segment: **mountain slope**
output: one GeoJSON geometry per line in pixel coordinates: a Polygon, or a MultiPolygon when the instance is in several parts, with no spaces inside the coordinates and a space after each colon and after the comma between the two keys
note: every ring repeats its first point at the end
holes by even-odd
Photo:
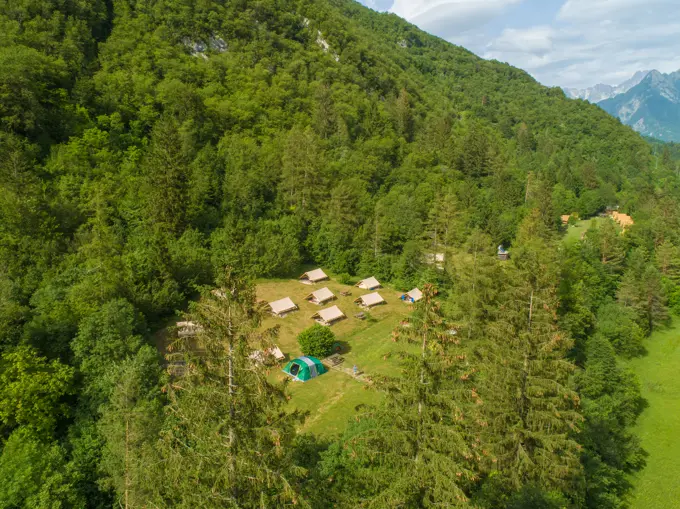
{"type": "Polygon", "coordinates": [[[593,103],[597,103],[624,93],[640,83],[651,71],[638,71],[628,80],[617,86],[603,84],[599,84],[589,88],[583,89],[567,88],[563,88],[566,95],[572,99],[583,99],[593,103]]]}
{"type": "MultiPolygon", "coordinates": [[[[546,453],[559,472],[555,477],[529,458],[522,471],[476,459],[504,475],[533,480],[528,497],[538,488],[569,492],[582,476],[574,454],[566,465],[563,445],[575,445],[558,408],[576,405],[578,398],[555,393],[554,375],[568,381],[571,363],[562,353],[571,335],[583,343],[592,326],[595,308],[614,292],[616,270],[601,266],[557,307],[558,248],[551,245],[561,229],[560,214],[576,212],[586,218],[617,202],[627,211],[654,215],[657,168],[650,164],[650,147],[639,135],[594,105],[568,100],[560,90],[545,88],[520,69],[484,59],[423,32],[395,16],[375,13],[350,0],[115,0],[95,2],[0,1],[0,32],[5,46],[0,52],[0,113],[0,358],[2,410],[0,466],[0,500],[10,489],[12,507],[35,507],[45,501],[65,507],[108,507],[129,496],[129,506],[238,507],[281,506],[263,499],[232,500],[251,490],[204,484],[213,475],[231,478],[230,449],[222,439],[235,414],[196,396],[206,412],[185,413],[181,419],[196,417],[206,440],[172,440],[187,429],[174,420],[180,414],[161,410],[184,391],[173,383],[162,393],[157,331],[187,308],[199,289],[212,287],[228,268],[249,279],[287,277],[309,263],[350,279],[373,275],[399,291],[436,282],[445,309],[466,315],[452,323],[483,325],[501,307],[505,322],[495,329],[499,346],[540,333],[521,366],[531,357],[533,378],[546,386],[519,398],[504,382],[473,405],[493,409],[495,397],[508,406],[526,401],[540,416],[514,419],[512,426],[540,426],[540,433],[512,433],[513,437],[537,436],[527,455],[546,453]],[[210,452],[186,470],[177,467],[188,445],[195,453],[210,452]],[[501,266],[494,249],[501,243],[516,247],[514,260],[501,266]],[[426,262],[440,252],[446,255],[441,271],[426,262]],[[478,251],[489,271],[476,282],[478,251]],[[32,412],[22,411],[23,388],[30,390],[32,412]],[[536,302],[536,327],[522,325],[536,302]],[[558,335],[557,321],[571,311],[573,318],[558,335]],[[170,445],[165,457],[153,457],[160,442],[170,445]],[[197,491],[206,496],[206,505],[191,499],[197,491]],[[606,288],[590,300],[585,290],[606,288]],[[556,370],[543,361],[557,358],[556,370]],[[543,297],[533,300],[537,283],[543,297]],[[522,282],[522,296],[511,290],[522,282]]],[[[292,448],[275,433],[259,427],[261,439],[246,462],[287,461],[292,448]]],[[[484,490],[488,472],[463,478],[468,496],[478,489],[495,493],[504,501],[521,487],[503,480],[484,490]]],[[[584,442],[589,454],[605,464],[602,486],[616,485],[628,461],[612,461],[584,442]]],[[[307,485],[327,497],[323,477],[296,467],[291,491],[307,485]]],[[[674,238],[665,231],[642,231],[629,242],[674,238]]],[[[225,397],[224,376],[218,376],[205,387],[225,397]]],[[[294,455],[312,463],[317,444],[294,455]]],[[[475,376],[461,355],[461,382],[475,376]]],[[[273,490],[260,474],[251,487],[273,490]]],[[[238,348],[242,366],[250,366],[245,345],[238,348]]],[[[503,429],[488,443],[502,448],[503,429]]],[[[618,487],[604,495],[618,504],[618,487]]],[[[487,370],[505,356],[489,356],[487,370]]],[[[406,501],[384,507],[425,504],[406,501]]],[[[571,292],[569,280],[558,291],[571,292]]],[[[479,507],[501,507],[493,500],[479,507]]]]}
{"type": "Polygon", "coordinates": [[[680,72],[668,74],[663,74],[653,70],[644,80],[624,94],[614,98],[598,103],[604,110],[617,117],[624,123],[631,126],[637,131],[645,135],[666,141],[680,141],[680,72]]]}

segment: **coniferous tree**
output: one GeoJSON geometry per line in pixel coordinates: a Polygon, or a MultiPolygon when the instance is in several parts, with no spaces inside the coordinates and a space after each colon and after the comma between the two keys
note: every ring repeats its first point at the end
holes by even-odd
{"type": "Polygon", "coordinates": [[[659,271],[649,262],[641,267],[632,266],[627,269],[621,281],[617,296],[620,302],[625,306],[633,310],[637,315],[639,323],[645,330],[649,334],[658,327],[666,323],[668,318],[667,300],[659,271]]]}
{"type": "Polygon", "coordinates": [[[218,289],[206,292],[192,308],[188,318],[199,326],[198,336],[180,339],[175,346],[177,354],[184,353],[187,364],[185,375],[168,386],[168,414],[157,445],[154,493],[148,503],[160,505],[170,504],[176,507],[277,507],[304,502],[299,496],[297,483],[302,472],[292,462],[292,447],[298,415],[281,408],[285,399],[283,389],[273,385],[267,380],[265,368],[249,358],[254,349],[271,345],[271,331],[263,336],[255,332],[260,322],[261,311],[256,306],[254,287],[228,271],[220,280],[218,289]]]}
{"type": "Polygon", "coordinates": [[[577,410],[579,402],[578,394],[568,386],[573,366],[565,357],[572,343],[557,326],[557,283],[555,247],[536,210],[522,224],[513,253],[513,265],[506,267],[498,319],[488,326],[488,339],[484,349],[489,365],[484,386],[485,410],[490,426],[488,438],[498,459],[498,469],[513,489],[533,483],[545,489],[570,489],[580,475],[579,446],[572,438],[582,420],[577,410]]]}
{"type": "Polygon", "coordinates": [[[102,485],[116,492],[117,506],[127,509],[146,506],[153,497],[153,475],[156,457],[152,450],[157,440],[162,418],[162,403],[159,383],[161,378],[157,352],[149,345],[140,349],[135,356],[127,359],[112,368],[108,373],[109,383],[113,388],[109,400],[103,407],[102,416],[98,423],[98,430],[105,441],[99,466],[103,474],[102,485]]]}
{"type": "Polygon", "coordinates": [[[458,338],[448,329],[432,286],[427,284],[423,291],[423,299],[418,304],[408,327],[395,333],[396,338],[402,337],[418,346],[418,353],[402,353],[402,377],[384,380],[385,403],[364,413],[327,455],[323,467],[328,476],[338,477],[343,503],[348,506],[382,507],[466,507],[470,488],[478,479],[478,474],[488,453],[471,431],[483,424],[476,417],[475,408],[481,401],[474,387],[476,372],[458,338]]]}
{"type": "Polygon", "coordinates": [[[585,419],[583,430],[578,439],[584,448],[582,455],[585,477],[585,495],[586,507],[596,509],[617,509],[625,506],[625,495],[631,488],[629,474],[644,465],[643,453],[638,440],[630,431],[643,407],[639,384],[634,375],[618,365],[613,347],[602,334],[596,334],[588,340],[586,349],[587,359],[584,369],[577,377],[578,389],[583,398],[582,408],[585,419]]]}

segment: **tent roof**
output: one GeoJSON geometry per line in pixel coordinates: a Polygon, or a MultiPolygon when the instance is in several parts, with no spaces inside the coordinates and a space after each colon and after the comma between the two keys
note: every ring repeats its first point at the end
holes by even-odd
{"type": "Polygon", "coordinates": [[[386,301],[384,299],[378,292],[366,295],[360,297],[360,299],[365,306],[371,306],[383,303],[386,301]]]}
{"type": "Polygon", "coordinates": [[[359,282],[356,286],[367,289],[371,289],[376,288],[381,286],[381,285],[378,280],[374,277],[370,277],[359,282]]]}
{"type": "Polygon", "coordinates": [[[328,278],[328,277],[322,269],[315,269],[315,270],[307,272],[302,275],[300,279],[308,278],[311,281],[318,281],[323,280],[328,278]]]}
{"type": "Polygon", "coordinates": [[[334,306],[321,310],[313,316],[318,317],[327,322],[329,322],[345,317],[345,315],[337,306],[334,306]]]}
{"type": "Polygon", "coordinates": [[[326,287],[316,291],[311,294],[308,298],[311,297],[320,302],[324,302],[333,299],[335,296],[330,289],[326,287]]]}
{"type": "Polygon", "coordinates": [[[278,314],[297,309],[297,305],[288,297],[274,302],[269,303],[273,313],[278,314]]]}
{"type": "Polygon", "coordinates": [[[417,288],[414,288],[414,289],[408,292],[407,295],[415,301],[418,301],[422,299],[423,295],[421,291],[417,288]]]}
{"type": "Polygon", "coordinates": [[[185,321],[183,322],[178,322],[177,324],[179,337],[193,336],[203,331],[203,327],[200,325],[190,321],[185,321]]]}
{"type": "Polygon", "coordinates": [[[273,356],[277,360],[281,360],[285,359],[285,355],[282,352],[278,346],[273,346],[265,351],[257,350],[252,352],[249,356],[249,358],[257,362],[264,362],[266,356],[269,355],[273,356]]]}

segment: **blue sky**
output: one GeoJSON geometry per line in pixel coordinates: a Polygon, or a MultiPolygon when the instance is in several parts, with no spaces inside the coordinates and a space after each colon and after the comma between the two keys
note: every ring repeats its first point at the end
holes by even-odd
{"type": "Polygon", "coordinates": [[[370,8],[393,12],[417,25],[423,29],[469,49],[484,58],[493,58],[525,69],[541,82],[550,86],[585,87],[599,83],[618,84],[630,78],[636,71],[654,69],[669,73],[680,69],[680,0],[359,0],[370,8]]]}

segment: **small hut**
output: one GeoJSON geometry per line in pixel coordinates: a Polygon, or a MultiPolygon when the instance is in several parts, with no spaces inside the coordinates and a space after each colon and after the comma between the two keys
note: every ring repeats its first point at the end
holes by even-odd
{"type": "Polygon", "coordinates": [[[415,288],[407,293],[406,293],[401,296],[401,300],[404,301],[408,302],[413,303],[420,301],[423,297],[423,296],[422,292],[417,288],[415,288]]]}
{"type": "Polygon", "coordinates": [[[193,322],[188,321],[184,322],[177,322],[178,333],[178,337],[182,338],[195,336],[204,329],[199,325],[193,322]]]}
{"type": "Polygon", "coordinates": [[[321,281],[328,280],[329,278],[322,269],[315,269],[315,270],[307,272],[301,275],[299,279],[303,284],[312,284],[317,283],[321,281]]]}
{"type": "Polygon", "coordinates": [[[278,346],[273,346],[268,349],[264,351],[257,350],[253,352],[248,357],[255,362],[262,364],[266,363],[268,359],[273,358],[276,362],[280,362],[285,360],[285,356],[278,346]]]}
{"type": "Polygon", "coordinates": [[[355,286],[365,290],[373,290],[381,288],[381,285],[375,277],[371,277],[358,282],[355,286]]]}
{"type": "Polygon", "coordinates": [[[283,370],[283,372],[292,377],[295,381],[306,382],[321,375],[326,373],[326,369],[319,359],[309,356],[304,356],[293,360],[288,363],[283,370]]]}
{"type": "Polygon", "coordinates": [[[289,313],[298,310],[298,306],[288,297],[274,302],[269,303],[270,308],[273,315],[281,318],[285,317],[289,313]]]}
{"type": "Polygon", "coordinates": [[[498,248],[498,259],[502,261],[506,261],[509,260],[510,254],[503,246],[504,245],[500,245],[498,248]]]}
{"type": "Polygon", "coordinates": [[[371,308],[378,305],[387,303],[384,299],[378,292],[362,296],[355,300],[355,302],[364,308],[371,308]]]}
{"type": "Polygon", "coordinates": [[[314,304],[318,305],[322,305],[326,303],[336,299],[336,296],[332,293],[330,289],[326,287],[312,293],[306,297],[306,300],[314,304]]]}
{"type": "Polygon", "coordinates": [[[443,269],[445,260],[445,253],[426,253],[424,256],[425,264],[434,266],[439,269],[443,269]]]}
{"type": "Polygon", "coordinates": [[[312,316],[312,318],[322,325],[327,326],[331,326],[336,322],[347,317],[337,306],[333,306],[322,310],[312,316]]]}

